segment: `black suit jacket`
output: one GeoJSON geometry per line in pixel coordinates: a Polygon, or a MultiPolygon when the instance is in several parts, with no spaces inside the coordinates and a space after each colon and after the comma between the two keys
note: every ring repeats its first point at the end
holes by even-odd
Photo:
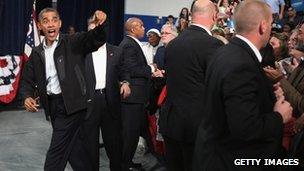
{"type": "Polygon", "coordinates": [[[125,99],[121,100],[124,102],[129,103],[146,103],[148,99],[149,93],[149,82],[151,78],[151,68],[147,63],[145,56],[141,48],[135,40],[128,36],[126,36],[120,44],[119,47],[122,48],[123,54],[123,62],[128,74],[127,75],[128,80],[130,81],[131,95],[125,99]]]}
{"type": "Polygon", "coordinates": [[[164,69],[164,58],[165,50],[165,46],[162,46],[158,47],[158,48],[154,57],[153,60],[154,63],[158,65],[156,66],[160,69],[164,69]]]}
{"type": "MultiPolygon", "coordinates": [[[[120,118],[120,81],[126,80],[126,76],[125,75],[126,73],[122,65],[122,53],[121,49],[116,46],[110,45],[111,44],[106,44],[107,53],[106,76],[106,99],[109,111],[113,117],[118,118],[120,118]]],[[[92,54],[90,54],[92,53],[88,54],[85,62],[86,70],[86,75],[88,91],[88,97],[89,101],[91,101],[90,105],[88,107],[88,117],[91,113],[93,108],[92,104],[94,104],[94,96],[96,81],[94,67],[93,63],[92,54]]]]}
{"type": "Polygon", "coordinates": [[[213,54],[223,43],[217,39],[211,36],[202,28],[195,26],[191,26],[181,33],[178,37],[173,40],[166,46],[165,55],[165,67],[167,79],[167,98],[162,110],[160,117],[160,130],[163,135],[176,140],[187,142],[194,143],[198,126],[203,115],[203,105],[205,101],[203,97],[205,93],[205,72],[207,65],[211,59],[213,54]]]}
{"type": "MultiPolygon", "coordinates": [[[[96,50],[105,43],[105,34],[102,24],[92,30],[84,33],[77,33],[71,36],[64,34],[60,34],[57,46],[54,52],[54,61],[56,68],[64,102],[66,108],[67,114],[71,114],[87,107],[87,90],[85,80],[85,72],[84,63],[86,54],[96,50]]],[[[41,44],[33,49],[29,58],[23,70],[21,82],[21,92],[24,98],[33,97],[36,85],[38,90],[38,94],[40,98],[41,104],[45,110],[46,115],[50,114],[46,89],[47,82],[45,72],[45,56],[42,42],[41,44]]]]}
{"type": "MultiPolygon", "coordinates": [[[[238,38],[233,38],[229,44],[217,51],[215,58],[207,70],[206,77],[205,111],[198,131],[194,157],[194,170],[238,170],[234,164],[234,159],[238,159],[242,158],[251,159],[269,158],[272,159],[277,157],[281,148],[283,129],[282,116],[278,113],[273,111],[273,107],[276,100],[274,95],[272,86],[266,77],[260,63],[251,48],[242,40],[238,38]]],[[[238,168],[248,170],[262,169],[262,168],[238,168]]]]}

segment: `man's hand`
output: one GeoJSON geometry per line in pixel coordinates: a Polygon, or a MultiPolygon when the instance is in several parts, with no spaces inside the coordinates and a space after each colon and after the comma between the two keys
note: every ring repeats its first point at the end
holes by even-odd
{"type": "Polygon", "coordinates": [[[280,13],[279,15],[279,19],[282,20],[283,18],[283,13],[280,13]]]}
{"type": "Polygon", "coordinates": [[[40,98],[38,97],[34,99],[30,97],[29,97],[25,99],[24,104],[25,109],[30,112],[36,112],[39,110],[36,108],[40,106],[37,104],[37,100],[40,98]]]}
{"type": "Polygon", "coordinates": [[[122,95],[123,99],[128,98],[126,97],[130,96],[131,92],[131,90],[128,83],[122,83],[121,87],[120,88],[120,94],[122,95]]]}
{"type": "Polygon", "coordinates": [[[101,25],[104,23],[107,17],[107,16],[103,11],[97,10],[94,14],[93,18],[95,22],[96,26],[101,25]]]}
{"type": "Polygon", "coordinates": [[[161,70],[157,69],[156,71],[152,73],[152,77],[162,77],[160,78],[164,77],[163,72],[164,74],[163,70],[161,70]]]}

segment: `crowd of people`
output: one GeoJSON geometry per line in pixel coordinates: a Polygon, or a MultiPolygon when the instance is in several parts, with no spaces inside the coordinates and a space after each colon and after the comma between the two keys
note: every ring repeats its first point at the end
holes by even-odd
{"type": "Polygon", "coordinates": [[[40,12],[38,26],[44,35],[44,39],[40,45],[34,48],[22,72],[21,92],[25,98],[24,103],[26,110],[33,112],[38,111],[38,98],[52,124],[52,137],[44,165],[44,170],[63,171],[68,161],[74,170],[99,170],[99,143],[100,130],[112,171],[140,169],[142,164],[132,162],[140,137],[146,141],[147,153],[152,153],[170,171],[231,170],[281,170],[281,166],[248,166],[240,167],[235,165],[234,159],[280,159],[291,158],[300,160],[299,167],[288,167],[284,169],[301,169],[304,165],[304,139],[302,138],[304,122],[304,99],[302,95],[304,91],[304,29],[303,16],[282,0],[220,0],[216,1],[204,0],[193,0],[190,9],[182,8],[175,23],[173,15],[169,15],[167,23],[159,30],[152,28],[145,32],[143,20],[134,17],[125,20],[125,37],[117,47],[106,42],[104,27],[107,16],[103,11],[96,11],[88,21],[88,32],[76,33],[72,26],[67,34],[60,33],[61,23],[59,13],[54,8],[46,8],[40,12]],[[143,43],[139,41],[144,36],[148,36],[148,42],[143,43]]]}

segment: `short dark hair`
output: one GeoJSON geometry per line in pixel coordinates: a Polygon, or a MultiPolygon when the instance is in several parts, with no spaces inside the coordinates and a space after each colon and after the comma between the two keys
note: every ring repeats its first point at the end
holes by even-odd
{"type": "Polygon", "coordinates": [[[173,15],[168,15],[167,18],[174,18],[173,15]]]}
{"type": "Polygon", "coordinates": [[[43,8],[45,9],[41,10],[38,16],[38,21],[42,21],[43,17],[43,14],[48,12],[52,12],[56,13],[56,14],[60,20],[60,16],[57,10],[53,8],[43,8]]]}

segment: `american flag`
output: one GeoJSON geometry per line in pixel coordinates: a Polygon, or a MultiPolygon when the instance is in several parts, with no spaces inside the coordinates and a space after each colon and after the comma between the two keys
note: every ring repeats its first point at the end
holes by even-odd
{"type": "Polygon", "coordinates": [[[31,53],[33,47],[38,46],[40,42],[40,41],[37,28],[36,21],[35,3],[35,1],[33,5],[33,10],[31,15],[31,19],[29,24],[29,28],[27,34],[25,46],[24,51],[25,55],[25,60],[27,60],[31,53]]]}
{"type": "Polygon", "coordinates": [[[35,5],[34,1],[29,27],[27,34],[26,41],[24,49],[24,54],[23,54],[19,56],[12,55],[0,56],[0,103],[9,103],[15,99],[18,90],[20,77],[20,72],[22,71],[22,67],[29,57],[33,47],[37,46],[40,42],[36,23],[35,5]]]}

